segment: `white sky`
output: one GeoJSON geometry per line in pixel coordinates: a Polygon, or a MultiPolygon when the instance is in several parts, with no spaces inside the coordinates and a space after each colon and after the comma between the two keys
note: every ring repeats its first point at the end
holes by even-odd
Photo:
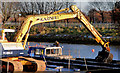
{"type": "Polygon", "coordinates": [[[55,1],[60,2],[64,2],[62,1],[67,2],[89,2],[87,1],[92,2],[96,2],[94,1],[99,2],[103,1],[102,2],[106,1],[107,2],[120,1],[120,0],[0,0],[3,2],[36,2],[34,1],[39,2],[49,2],[47,1],[51,2],[55,1]]]}
{"type": "Polygon", "coordinates": [[[89,3],[87,2],[96,2],[94,1],[99,2],[115,2],[120,1],[120,0],[75,0],[76,4],[79,9],[81,9],[82,12],[87,13],[88,12],[90,7],[89,8],[89,3]]]}
{"type": "Polygon", "coordinates": [[[89,9],[88,2],[96,2],[94,1],[99,2],[113,2],[120,1],[120,0],[0,0],[3,2],[56,2],[54,1],[61,2],[76,2],[77,7],[81,9],[81,11],[85,12],[86,14],[89,9]]]}
{"type": "Polygon", "coordinates": [[[80,11],[86,12],[87,11],[86,7],[89,5],[88,2],[76,2],[77,7],[80,9],[82,10],[80,11]]]}

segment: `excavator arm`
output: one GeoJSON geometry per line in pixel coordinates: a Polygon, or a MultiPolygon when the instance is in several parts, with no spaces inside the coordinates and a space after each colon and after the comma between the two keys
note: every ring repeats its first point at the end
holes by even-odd
{"type": "Polygon", "coordinates": [[[28,38],[30,29],[33,25],[42,23],[55,21],[67,19],[73,18],[77,18],[82,22],[85,27],[93,36],[97,42],[98,43],[102,46],[103,50],[100,52],[99,53],[97,57],[96,58],[97,61],[110,62],[112,61],[113,55],[110,53],[109,42],[107,42],[102,38],[102,34],[101,36],[100,34],[88,21],[85,17],[75,5],[72,5],[71,8],[73,12],[69,13],[59,13],[66,10],[70,10],[68,8],[60,10],[50,14],[33,15],[26,16],[28,17],[24,20],[24,21],[22,25],[20,30],[19,30],[14,38],[14,41],[17,42],[21,42],[23,38],[25,35],[26,34],[25,40],[24,43],[23,47],[24,45],[24,49],[28,38]]]}
{"type": "Polygon", "coordinates": [[[101,34],[91,25],[85,17],[75,5],[73,5],[72,7],[71,5],[71,10],[72,8],[73,12],[77,13],[77,18],[82,22],[86,29],[90,32],[97,42],[98,43],[101,45],[103,50],[99,52],[98,56],[96,58],[97,61],[101,61],[107,63],[112,61],[113,57],[114,56],[110,53],[109,42],[108,42],[104,39],[103,39],[101,34]]]}

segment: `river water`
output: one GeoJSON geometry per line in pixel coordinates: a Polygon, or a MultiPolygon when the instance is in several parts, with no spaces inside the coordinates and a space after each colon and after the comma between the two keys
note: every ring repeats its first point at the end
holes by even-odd
{"type": "MultiPolygon", "coordinates": [[[[62,51],[63,55],[69,55],[69,49],[70,51],[70,55],[74,57],[72,58],[85,58],[83,57],[87,58],[91,58],[94,59],[98,54],[98,52],[102,50],[101,46],[99,45],[95,45],[81,44],[74,44],[60,43],[60,46],[63,46],[63,50],[62,51]],[[94,49],[94,52],[91,50],[94,49]]],[[[113,60],[120,60],[120,45],[118,46],[116,46],[112,45],[111,47],[110,45],[111,53],[112,53],[114,57],[113,56],[113,60]]],[[[36,42],[30,42],[29,46],[30,45],[31,46],[35,46],[36,44],[38,45],[42,44],[40,45],[51,45],[55,43],[51,43],[43,42],[42,43],[36,42]]]]}

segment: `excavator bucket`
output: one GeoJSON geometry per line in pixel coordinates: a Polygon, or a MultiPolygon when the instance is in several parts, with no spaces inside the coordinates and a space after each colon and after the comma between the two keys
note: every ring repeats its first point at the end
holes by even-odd
{"type": "Polygon", "coordinates": [[[108,63],[112,62],[113,58],[113,54],[112,54],[106,50],[101,50],[103,51],[99,51],[98,55],[95,59],[97,60],[95,61],[101,62],[108,63]]]}

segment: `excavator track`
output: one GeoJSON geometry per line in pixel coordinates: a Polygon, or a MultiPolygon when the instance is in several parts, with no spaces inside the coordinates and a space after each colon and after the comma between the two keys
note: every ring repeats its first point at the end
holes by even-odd
{"type": "Polygon", "coordinates": [[[23,66],[20,62],[11,60],[9,60],[6,58],[2,59],[0,59],[2,62],[2,71],[7,72],[7,65],[9,64],[9,68],[8,66],[9,70],[8,71],[11,72],[15,71],[13,72],[20,71],[20,72],[23,71],[23,66]],[[13,68],[10,68],[11,67],[13,68]]]}
{"type": "Polygon", "coordinates": [[[1,66],[2,69],[1,70],[2,70],[2,72],[37,72],[37,71],[45,71],[46,68],[46,66],[44,61],[36,60],[32,58],[28,58],[28,57],[18,57],[19,59],[24,59],[24,61],[28,61],[26,64],[24,62],[23,63],[19,61],[13,60],[7,58],[2,58],[2,59],[0,59],[1,63],[3,64],[1,66]],[[28,64],[28,62],[30,63],[28,64]],[[24,64],[23,64],[24,63],[24,64]]]}
{"type": "Polygon", "coordinates": [[[46,67],[46,66],[44,61],[36,60],[32,58],[25,57],[21,57],[19,58],[23,58],[30,61],[34,61],[37,65],[37,71],[45,71],[46,67]]]}

